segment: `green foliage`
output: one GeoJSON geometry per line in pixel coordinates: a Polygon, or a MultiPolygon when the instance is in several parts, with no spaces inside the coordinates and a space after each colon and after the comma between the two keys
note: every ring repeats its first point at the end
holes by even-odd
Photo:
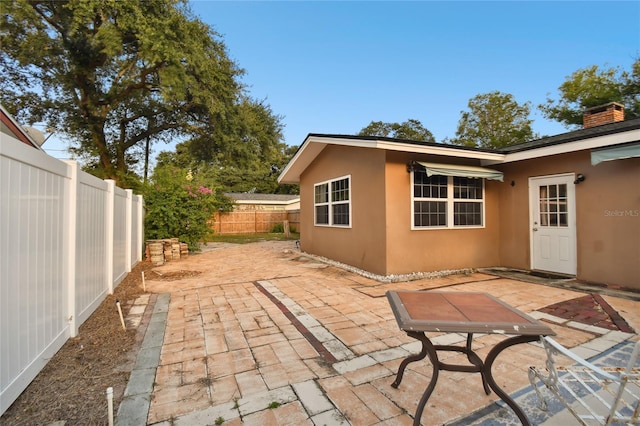
{"type": "Polygon", "coordinates": [[[432,133],[422,125],[421,121],[414,119],[409,119],[402,123],[386,123],[379,121],[373,121],[358,133],[359,136],[374,136],[387,137],[419,141],[435,142],[435,139],[432,133]]]}
{"type": "Polygon", "coordinates": [[[215,420],[215,424],[218,425],[222,425],[225,421],[225,419],[224,418],[220,416],[221,417],[219,417],[215,420]]]}
{"type": "Polygon", "coordinates": [[[636,59],[632,66],[631,72],[625,71],[618,67],[602,69],[595,65],[578,70],[566,78],[565,82],[558,88],[561,97],[556,101],[548,97],[546,103],[537,106],[547,118],[563,123],[567,127],[583,124],[583,113],[585,109],[613,102],[618,102],[625,105],[625,119],[630,119],[640,117],[640,60],[636,59]]]}
{"type": "Polygon", "coordinates": [[[455,137],[451,142],[455,144],[484,148],[499,148],[524,142],[533,139],[534,135],[531,125],[532,121],[528,118],[530,113],[530,103],[528,102],[522,105],[518,104],[512,95],[496,91],[477,95],[468,102],[469,111],[462,111],[455,137]]]}
{"type": "Polygon", "coordinates": [[[281,403],[274,401],[269,404],[267,408],[270,409],[275,409],[281,406],[281,403]]]}
{"type": "Polygon", "coordinates": [[[284,225],[281,223],[276,223],[273,227],[272,226],[271,233],[284,233],[284,225]]]}
{"type": "Polygon", "coordinates": [[[232,210],[232,200],[226,197],[202,179],[193,175],[189,170],[170,167],[157,168],[152,181],[144,186],[144,196],[146,212],[145,221],[146,239],[178,238],[189,245],[189,250],[199,250],[199,243],[206,240],[214,233],[209,223],[212,219],[215,211],[228,211],[232,210]]]}
{"type": "Polygon", "coordinates": [[[226,125],[237,113],[237,103],[243,89],[238,79],[243,72],[227,56],[225,46],[214,31],[192,15],[185,0],[131,0],[127,1],[83,0],[12,0],[3,2],[0,22],[0,101],[21,121],[26,123],[43,122],[76,143],[70,149],[87,163],[88,169],[98,175],[114,179],[122,186],[126,175],[131,174],[151,143],[173,139],[207,135],[219,136],[230,128],[226,125]]]}
{"type": "Polygon", "coordinates": [[[209,152],[206,143],[201,140],[191,140],[178,144],[175,152],[161,152],[158,157],[158,166],[162,167],[168,165],[184,168],[189,168],[200,175],[216,182],[224,192],[245,192],[295,194],[299,193],[299,187],[295,185],[279,185],[277,181],[278,176],[295,153],[298,147],[287,147],[281,140],[279,118],[271,113],[267,106],[254,102],[250,108],[256,115],[250,120],[251,126],[247,126],[243,137],[228,137],[229,145],[220,146],[209,152]]]}

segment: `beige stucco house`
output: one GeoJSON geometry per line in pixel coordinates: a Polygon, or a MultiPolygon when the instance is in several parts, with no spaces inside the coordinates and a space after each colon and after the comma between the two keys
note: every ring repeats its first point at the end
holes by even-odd
{"type": "Polygon", "coordinates": [[[583,129],[497,150],[486,150],[443,144],[375,137],[309,134],[278,179],[282,183],[299,183],[301,210],[301,250],[335,260],[380,275],[487,267],[503,267],[551,272],[575,277],[586,282],[640,290],[640,119],[620,121],[618,103],[587,112],[583,129]]]}

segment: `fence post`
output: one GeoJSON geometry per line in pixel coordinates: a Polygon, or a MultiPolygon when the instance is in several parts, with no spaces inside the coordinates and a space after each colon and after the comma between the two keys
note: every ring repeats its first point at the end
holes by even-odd
{"type": "Polygon", "coordinates": [[[105,263],[108,294],[113,294],[114,290],[113,268],[114,258],[113,248],[114,230],[114,222],[115,186],[115,181],[110,179],[104,179],[108,186],[107,192],[105,195],[106,200],[105,205],[105,229],[106,239],[105,250],[106,256],[105,263]]]}
{"type": "Polygon", "coordinates": [[[126,189],[125,216],[125,233],[126,237],[125,246],[125,267],[127,272],[131,272],[131,261],[132,241],[133,237],[132,232],[132,205],[133,191],[130,189],[126,189]]]}
{"type": "Polygon", "coordinates": [[[79,167],[76,161],[68,160],[66,162],[69,171],[66,195],[67,196],[66,207],[68,209],[65,222],[66,230],[66,257],[68,304],[68,313],[70,337],[76,337],[79,331],[77,306],[76,301],[76,291],[77,287],[76,282],[76,240],[77,218],[77,202],[79,181],[78,174],[79,167]]]}
{"type": "Polygon", "coordinates": [[[137,207],[137,226],[138,232],[136,249],[137,253],[136,258],[137,262],[142,260],[142,254],[144,247],[143,241],[144,237],[144,200],[142,195],[137,195],[138,200],[137,207]]]}

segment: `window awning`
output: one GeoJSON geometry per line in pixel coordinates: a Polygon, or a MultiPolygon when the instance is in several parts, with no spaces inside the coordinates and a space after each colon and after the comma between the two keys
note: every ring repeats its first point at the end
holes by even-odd
{"type": "Polygon", "coordinates": [[[426,168],[427,176],[437,175],[476,178],[482,178],[503,181],[503,173],[499,171],[481,167],[473,166],[457,165],[436,163],[420,162],[416,163],[426,168]]]}
{"type": "Polygon", "coordinates": [[[640,143],[633,143],[620,146],[616,146],[603,149],[593,150],[591,152],[591,164],[594,166],[604,161],[608,161],[636,157],[640,157],[640,143]]]}

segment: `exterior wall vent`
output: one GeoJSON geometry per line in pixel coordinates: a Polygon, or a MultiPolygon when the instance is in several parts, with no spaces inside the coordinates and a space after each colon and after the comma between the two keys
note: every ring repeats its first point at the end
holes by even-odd
{"type": "Polygon", "coordinates": [[[610,103],[586,109],[583,114],[583,127],[587,128],[624,121],[624,107],[622,104],[615,102],[610,102],[610,103]]]}

